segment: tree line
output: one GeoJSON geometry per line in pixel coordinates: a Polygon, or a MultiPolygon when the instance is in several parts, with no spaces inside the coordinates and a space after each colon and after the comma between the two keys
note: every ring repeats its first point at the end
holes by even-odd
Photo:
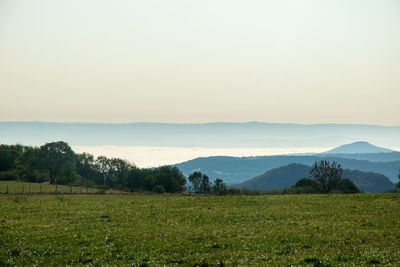
{"type": "Polygon", "coordinates": [[[73,185],[77,186],[110,188],[129,191],[140,191],[171,192],[169,193],[181,192],[185,190],[186,179],[179,169],[175,167],[165,166],[149,169],[138,168],[133,164],[125,160],[117,158],[108,158],[104,156],[95,157],[88,153],[75,153],[67,143],[62,141],[58,141],[45,144],[39,147],[26,146],[20,145],[0,145],[0,180],[19,180],[31,182],[47,182],[51,184],[73,185]]]}
{"type": "Polygon", "coordinates": [[[132,163],[119,158],[110,158],[103,156],[95,157],[88,153],[75,153],[67,143],[62,141],[47,143],[39,147],[18,145],[0,145],[0,180],[18,180],[30,182],[47,182],[51,184],[68,185],[90,187],[94,187],[106,189],[110,188],[115,189],[134,192],[141,191],[150,191],[158,193],[174,193],[186,191],[196,194],[212,194],[223,195],[229,192],[226,185],[222,180],[217,178],[214,182],[211,182],[208,177],[200,172],[195,172],[189,176],[189,181],[195,186],[186,186],[186,178],[177,167],[165,166],[147,169],[145,168],[139,168],[132,163]]]}

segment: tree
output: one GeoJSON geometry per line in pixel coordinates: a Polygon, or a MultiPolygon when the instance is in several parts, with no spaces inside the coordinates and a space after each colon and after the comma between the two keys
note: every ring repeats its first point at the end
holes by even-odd
{"type": "Polygon", "coordinates": [[[226,185],[221,178],[216,178],[213,184],[211,189],[212,193],[213,193],[217,195],[222,195],[226,194],[227,190],[227,186],[226,185]]]}
{"type": "Polygon", "coordinates": [[[143,181],[143,189],[150,191],[159,191],[161,185],[165,190],[165,192],[174,193],[183,191],[186,180],[184,175],[180,171],[177,167],[164,166],[162,167],[156,168],[148,173],[143,181]]]}
{"type": "Polygon", "coordinates": [[[133,165],[129,172],[127,183],[127,187],[132,191],[136,191],[140,190],[143,185],[144,180],[148,174],[152,172],[152,170],[146,169],[141,169],[133,165]]]}
{"type": "Polygon", "coordinates": [[[23,153],[24,147],[21,145],[5,145],[1,144],[0,147],[0,172],[5,171],[11,170],[16,168],[15,164],[16,159],[23,153]]]}
{"type": "Polygon", "coordinates": [[[121,189],[126,188],[128,183],[128,180],[129,172],[132,166],[128,161],[122,159],[116,158],[112,158],[110,164],[111,162],[111,169],[112,173],[111,178],[112,178],[111,182],[113,187],[117,187],[121,189]]]}
{"type": "Polygon", "coordinates": [[[207,175],[203,174],[202,179],[200,185],[200,193],[207,194],[211,193],[211,185],[209,179],[209,177],[207,175]]]}
{"type": "Polygon", "coordinates": [[[211,185],[208,176],[204,174],[199,171],[194,171],[188,178],[188,180],[192,183],[193,187],[193,191],[196,193],[210,193],[211,191],[211,185]]]}
{"type": "Polygon", "coordinates": [[[318,184],[322,193],[328,193],[333,190],[336,189],[342,177],[343,170],[340,164],[337,164],[334,160],[331,164],[328,160],[322,160],[317,162],[315,162],[312,167],[309,173],[310,175],[318,184]]]}
{"type": "Polygon", "coordinates": [[[98,176],[96,171],[95,170],[95,163],[94,156],[88,153],[82,153],[80,154],[76,154],[75,161],[75,167],[77,174],[86,179],[92,180],[94,182],[99,182],[101,181],[96,181],[98,176]]]}
{"type": "Polygon", "coordinates": [[[56,179],[60,180],[62,176],[67,179],[62,182],[65,183],[70,179],[72,179],[73,175],[74,167],[74,160],[75,154],[67,143],[62,141],[47,143],[40,147],[40,166],[49,172],[50,182],[51,184],[55,183],[56,179]]]}
{"type": "Polygon", "coordinates": [[[23,150],[26,148],[21,145],[4,145],[0,144],[0,180],[16,180],[20,179],[20,178],[16,163],[16,159],[22,154],[23,154],[23,150]]]}
{"type": "Polygon", "coordinates": [[[20,178],[25,181],[36,182],[41,182],[44,180],[48,180],[48,174],[45,173],[45,171],[41,165],[40,149],[36,147],[28,147],[16,160],[16,164],[20,178]]]}
{"type": "Polygon", "coordinates": [[[196,193],[200,192],[200,186],[202,179],[203,175],[200,171],[196,171],[189,175],[188,179],[191,183],[193,187],[193,191],[196,193]]]}
{"type": "Polygon", "coordinates": [[[396,185],[399,190],[400,188],[400,169],[399,172],[398,177],[399,181],[396,185]]]}
{"type": "Polygon", "coordinates": [[[95,168],[98,173],[102,176],[102,182],[104,185],[109,183],[111,172],[111,160],[104,156],[98,156],[95,162],[95,168]]]}

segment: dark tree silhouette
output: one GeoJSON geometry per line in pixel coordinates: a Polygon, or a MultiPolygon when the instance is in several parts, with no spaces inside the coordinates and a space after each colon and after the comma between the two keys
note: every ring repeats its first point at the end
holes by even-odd
{"type": "Polygon", "coordinates": [[[40,147],[40,166],[49,172],[50,182],[51,184],[55,183],[56,179],[61,175],[65,175],[70,176],[74,168],[74,159],[75,155],[71,148],[66,142],[59,141],[57,142],[47,143],[40,147]]]}
{"type": "Polygon", "coordinates": [[[0,172],[5,171],[11,170],[16,168],[15,163],[15,162],[19,155],[23,153],[24,147],[21,145],[6,145],[0,144],[0,172]]]}
{"type": "Polygon", "coordinates": [[[342,177],[343,170],[340,164],[337,164],[334,160],[331,164],[328,160],[323,160],[315,162],[312,167],[309,173],[312,178],[317,182],[320,188],[322,193],[328,193],[333,190],[336,189],[342,177]]]}
{"type": "Polygon", "coordinates": [[[211,186],[210,181],[208,176],[204,174],[199,171],[194,171],[188,178],[188,180],[192,183],[193,187],[193,191],[196,193],[210,193],[211,191],[211,186]]]}
{"type": "Polygon", "coordinates": [[[211,193],[211,185],[209,179],[209,177],[207,175],[203,174],[202,179],[200,185],[200,193],[206,194],[211,193]]]}
{"type": "Polygon", "coordinates": [[[94,165],[97,172],[101,174],[103,180],[102,182],[105,186],[111,180],[112,170],[111,159],[108,158],[104,156],[98,156],[95,162],[95,165],[94,165]]]}
{"type": "Polygon", "coordinates": [[[211,190],[212,188],[211,192],[217,195],[222,195],[226,194],[227,190],[227,186],[226,185],[221,178],[216,178],[213,184],[211,190]]]}
{"type": "Polygon", "coordinates": [[[191,183],[193,187],[193,191],[196,193],[199,193],[200,191],[200,185],[202,180],[203,174],[200,172],[198,171],[196,171],[189,175],[188,179],[191,183]]]}

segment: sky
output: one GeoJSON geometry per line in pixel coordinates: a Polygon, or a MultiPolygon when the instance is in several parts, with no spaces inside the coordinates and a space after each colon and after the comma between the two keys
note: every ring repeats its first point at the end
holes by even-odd
{"type": "Polygon", "coordinates": [[[400,125],[400,0],[282,0],[268,1],[204,0],[200,1],[174,0],[119,1],[85,0],[58,1],[54,0],[0,0],[0,121],[114,122],[118,123],[139,121],[191,123],[222,121],[255,121],[291,123],[353,123],[387,125],[400,125]]]}

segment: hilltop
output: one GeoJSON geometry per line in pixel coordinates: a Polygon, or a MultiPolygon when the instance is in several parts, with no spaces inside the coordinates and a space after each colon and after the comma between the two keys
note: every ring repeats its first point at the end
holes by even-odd
{"type": "Polygon", "coordinates": [[[322,154],[343,154],[374,153],[390,153],[395,151],[389,149],[376,146],[364,141],[358,141],[360,142],[356,142],[348,144],[342,145],[338,147],[325,152],[322,154]]]}
{"type": "MultiPolygon", "coordinates": [[[[309,177],[309,172],[312,167],[301,164],[290,164],[288,165],[270,170],[259,176],[239,184],[233,186],[233,187],[246,188],[256,190],[278,190],[283,188],[292,186],[299,180],[305,177],[309,177]]],[[[395,185],[384,175],[370,172],[363,172],[356,170],[351,170],[345,169],[343,172],[343,178],[349,179],[362,191],[368,193],[380,193],[395,189],[395,185]]]]}

